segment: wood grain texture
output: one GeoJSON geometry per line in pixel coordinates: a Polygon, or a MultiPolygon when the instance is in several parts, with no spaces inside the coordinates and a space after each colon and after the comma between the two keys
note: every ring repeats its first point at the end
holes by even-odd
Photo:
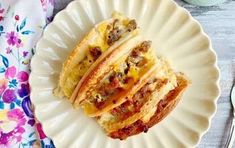
{"type": "MultiPolygon", "coordinates": [[[[218,105],[217,112],[211,122],[211,126],[206,134],[202,138],[198,146],[196,147],[203,148],[220,148],[224,146],[228,134],[229,128],[230,123],[232,115],[232,109],[229,97],[232,84],[235,77],[235,0],[229,0],[223,4],[216,6],[205,7],[195,6],[190,5],[180,0],[175,0],[179,5],[189,10],[193,17],[199,21],[203,27],[204,31],[209,35],[212,41],[213,47],[216,52],[218,56],[218,63],[221,73],[221,78],[220,82],[221,90],[221,95],[217,103],[218,105]]],[[[71,0],[56,0],[54,15],[55,14],[66,6],[71,0]]]]}

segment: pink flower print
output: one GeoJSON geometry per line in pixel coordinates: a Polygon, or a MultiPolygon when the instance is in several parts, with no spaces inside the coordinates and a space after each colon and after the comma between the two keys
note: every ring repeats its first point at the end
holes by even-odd
{"type": "MultiPolygon", "coordinates": [[[[7,115],[8,115],[9,120],[12,120],[17,121],[17,126],[21,127],[21,126],[25,125],[26,119],[24,119],[24,113],[19,109],[12,109],[14,110],[10,110],[7,115]]],[[[23,132],[21,128],[19,131],[23,132]]]]}
{"type": "Polygon", "coordinates": [[[15,46],[18,48],[23,46],[23,44],[17,33],[13,32],[15,31],[10,31],[12,32],[6,34],[7,41],[8,45],[15,46]]]}
{"type": "Polygon", "coordinates": [[[2,98],[5,103],[10,103],[16,100],[17,96],[17,93],[20,97],[24,97],[28,95],[29,93],[29,91],[23,91],[24,93],[24,95],[22,95],[21,91],[24,86],[28,84],[27,82],[29,77],[27,72],[23,71],[21,71],[17,73],[15,66],[10,66],[12,67],[7,68],[5,72],[5,77],[7,80],[7,84],[8,88],[4,87],[6,85],[2,85],[2,98]]]}
{"type": "Polygon", "coordinates": [[[0,147],[6,146],[4,147],[10,147],[21,141],[23,133],[25,132],[25,129],[22,127],[26,124],[26,120],[23,112],[19,109],[14,109],[10,110],[1,110],[0,113],[1,120],[0,125],[0,136],[1,134],[0,141],[0,147]]]}
{"type": "Polygon", "coordinates": [[[15,90],[13,89],[7,89],[3,94],[3,96],[2,97],[4,102],[6,103],[10,103],[14,101],[15,101],[15,100],[17,97],[15,93],[15,90]]]}
{"type": "Polygon", "coordinates": [[[29,76],[27,72],[23,71],[21,71],[17,73],[16,74],[16,70],[15,66],[12,66],[8,68],[5,73],[5,77],[8,79],[11,79],[15,78],[20,82],[26,82],[27,81],[29,76]]]}
{"type": "Polygon", "coordinates": [[[12,52],[12,49],[9,47],[6,48],[6,53],[9,54],[12,52]]]}
{"type": "Polygon", "coordinates": [[[6,70],[5,75],[5,76],[7,79],[11,79],[15,77],[16,73],[16,69],[13,65],[12,67],[10,67],[6,70]]]}
{"type": "Polygon", "coordinates": [[[12,32],[6,34],[7,42],[8,44],[13,46],[18,42],[18,38],[17,33],[16,35],[14,31],[10,31],[12,32]]]}
{"type": "Polygon", "coordinates": [[[46,136],[43,131],[42,129],[42,125],[39,123],[37,123],[36,126],[37,132],[38,130],[39,137],[40,139],[44,139],[46,136]]]}
{"type": "Polygon", "coordinates": [[[26,71],[21,71],[17,74],[17,78],[19,82],[26,82],[27,81],[29,77],[28,73],[24,72],[26,71]]]}

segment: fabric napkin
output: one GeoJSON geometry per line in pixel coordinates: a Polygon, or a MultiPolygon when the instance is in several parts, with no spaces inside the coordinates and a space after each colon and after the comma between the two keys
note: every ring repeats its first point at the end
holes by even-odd
{"type": "Polygon", "coordinates": [[[49,148],[54,147],[52,141],[46,137],[42,130],[41,124],[35,119],[33,112],[33,107],[31,103],[29,95],[30,91],[28,81],[30,69],[30,60],[35,51],[35,45],[42,34],[44,28],[52,19],[54,4],[54,0],[0,0],[0,147],[3,148],[7,147],[14,148],[14,147],[21,148],[35,147],[40,146],[49,148]]]}

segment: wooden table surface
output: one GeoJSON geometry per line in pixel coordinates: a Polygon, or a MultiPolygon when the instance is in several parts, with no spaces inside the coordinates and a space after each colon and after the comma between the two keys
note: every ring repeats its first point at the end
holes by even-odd
{"type": "MultiPolygon", "coordinates": [[[[180,0],[175,0],[179,5],[185,8],[191,12],[192,16],[200,22],[203,27],[204,31],[209,35],[212,41],[212,45],[218,56],[218,65],[220,69],[221,74],[220,83],[221,91],[221,95],[217,103],[218,105],[217,112],[211,122],[211,126],[206,134],[202,138],[200,142],[197,147],[202,148],[221,148],[225,145],[227,134],[228,136],[229,127],[232,115],[232,109],[229,97],[232,84],[235,77],[235,0],[229,0],[223,4],[217,6],[205,7],[193,6],[186,3],[180,0]]],[[[57,0],[55,8],[55,13],[64,8],[71,0],[57,0]]],[[[235,143],[233,147],[235,148],[235,143]]]]}

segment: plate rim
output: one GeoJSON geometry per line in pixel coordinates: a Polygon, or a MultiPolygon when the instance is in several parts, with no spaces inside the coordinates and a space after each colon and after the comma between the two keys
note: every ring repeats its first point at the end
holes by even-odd
{"type": "MultiPolygon", "coordinates": [[[[217,73],[215,83],[214,83],[216,87],[215,91],[217,91],[216,94],[216,96],[212,97],[211,102],[213,102],[215,109],[210,115],[206,116],[206,118],[208,122],[208,124],[204,131],[202,131],[198,132],[199,137],[196,142],[193,146],[197,146],[201,140],[202,138],[208,131],[211,126],[212,122],[212,119],[215,115],[217,111],[217,102],[221,94],[221,89],[219,84],[221,76],[221,74],[220,70],[218,66],[218,56],[214,49],[212,45],[212,42],[210,38],[205,32],[202,26],[197,19],[195,19],[187,9],[183,7],[178,4],[173,0],[168,0],[179,8],[183,10],[183,13],[186,13],[190,20],[196,23],[200,30],[199,31],[208,41],[209,44],[208,49],[212,54],[211,56],[215,56],[214,57],[213,65],[211,65],[216,71],[217,73]]],[[[58,17],[60,14],[65,13],[66,10],[67,12],[67,9],[79,1],[82,1],[80,0],[76,0],[69,2],[69,4],[62,10],[57,13],[54,17],[53,21],[48,24],[43,31],[41,37],[36,44],[36,50],[35,55],[33,55],[30,62],[30,68],[32,73],[34,70],[32,62],[35,58],[37,55],[37,50],[40,50],[39,45],[42,41],[45,36],[45,31],[46,33],[48,29],[51,24],[55,23],[56,20],[59,20],[58,17]]],[[[32,81],[33,77],[30,72],[29,78],[30,90],[30,99],[33,105],[35,106],[36,103],[35,103],[31,93],[33,89],[32,86],[32,81]]],[[[36,116],[37,120],[42,124],[43,127],[43,123],[36,116]]],[[[37,111],[35,108],[34,113],[36,115],[37,115],[37,111]]],[[[48,135],[47,131],[44,130],[45,134],[48,135]]],[[[149,0],[142,0],[147,2],[151,0],[149,0]]],[[[52,137],[48,137],[51,138],[53,141],[53,138],[52,137]]],[[[155,0],[158,1],[160,1],[159,0],[155,0]]]]}

